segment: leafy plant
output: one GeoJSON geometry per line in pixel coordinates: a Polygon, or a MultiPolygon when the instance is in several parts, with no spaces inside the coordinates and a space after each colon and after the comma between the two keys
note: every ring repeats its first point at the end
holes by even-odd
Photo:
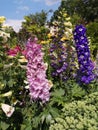
{"type": "Polygon", "coordinates": [[[79,101],[74,101],[70,103],[65,103],[63,110],[62,108],[61,116],[56,118],[55,119],[51,121],[51,124],[49,130],[67,130],[71,129],[80,130],[97,130],[98,128],[98,118],[97,120],[98,114],[98,92],[94,92],[96,93],[93,93],[87,96],[85,96],[83,100],[79,101]]]}

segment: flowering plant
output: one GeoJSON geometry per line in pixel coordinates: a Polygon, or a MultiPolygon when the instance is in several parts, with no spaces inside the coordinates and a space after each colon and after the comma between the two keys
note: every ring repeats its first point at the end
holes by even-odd
{"type": "MultiPolygon", "coordinates": [[[[0,49],[0,129],[3,130],[49,130],[50,125],[52,120],[55,121],[59,117],[64,116],[64,114],[61,114],[63,109],[67,107],[66,105],[69,101],[72,107],[75,102],[77,106],[77,101],[81,100],[87,94],[94,91],[98,91],[98,83],[93,81],[90,88],[89,86],[89,90],[87,89],[89,85],[95,78],[93,71],[94,67],[91,57],[90,50],[87,37],[86,36],[86,28],[82,25],[76,26],[74,33],[74,41],[73,38],[72,29],[72,25],[70,21],[70,16],[69,18],[63,9],[58,16],[56,21],[53,22],[50,28],[50,33],[45,37],[46,39],[39,40],[34,36],[29,38],[25,46],[16,42],[12,44],[10,40],[6,42],[2,40],[4,36],[3,34],[0,40],[1,44],[0,49]],[[76,79],[78,76],[83,84],[80,84],[76,79]],[[79,68],[79,74],[76,73],[79,68]],[[75,40],[75,45],[73,44],[75,40]],[[76,51],[74,50],[76,46],[76,51]],[[78,57],[78,62],[76,61],[78,57]]],[[[59,124],[56,123],[53,128],[60,129],[59,124]]],[[[70,111],[69,106],[67,111],[64,110],[65,114],[70,111]]],[[[81,104],[77,107],[76,111],[80,109],[81,104]]],[[[96,99],[94,95],[94,105],[95,105],[96,99]]],[[[80,115],[84,116],[82,111],[80,115]]],[[[68,124],[66,128],[71,126],[68,124]]],[[[70,121],[68,116],[67,121],[70,121]]],[[[89,101],[87,98],[87,105],[89,101]]],[[[3,27],[0,25],[1,29],[3,27]]],[[[94,109],[95,111],[95,107],[93,105],[94,109]]],[[[10,38],[13,40],[13,37],[10,38]]],[[[96,110],[98,109],[96,106],[96,110]]],[[[61,123],[62,125],[62,118],[61,123]]],[[[98,122],[98,120],[95,121],[98,122]]]]}
{"type": "Polygon", "coordinates": [[[95,77],[93,73],[94,67],[94,65],[92,61],[91,60],[90,53],[89,44],[88,40],[86,36],[86,28],[82,25],[78,25],[75,27],[74,34],[74,41],[75,39],[77,53],[79,65],[79,69],[81,76],[80,80],[85,84],[89,84],[90,82],[94,80],[95,77]]]}
{"type": "Polygon", "coordinates": [[[44,104],[47,101],[49,101],[50,93],[49,94],[50,87],[49,82],[46,78],[46,74],[47,66],[44,64],[43,59],[43,53],[41,51],[41,45],[40,45],[36,43],[38,41],[36,40],[38,39],[34,38],[33,42],[31,38],[30,38],[27,43],[26,48],[26,58],[28,59],[27,70],[27,79],[29,83],[30,94],[32,99],[35,100],[41,100],[44,104]]]}
{"type": "Polygon", "coordinates": [[[53,24],[52,31],[50,29],[51,39],[52,39],[50,45],[50,57],[51,61],[50,61],[52,73],[51,76],[55,79],[57,79],[54,81],[60,81],[60,84],[71,78],[74,78],[76,69],[76,65],[75,60],[77,63],[76,59],[75,50],[73,42],[72,29],[72,23],[70,21],[70,17],[68,17],[67,13],[63,12],[65,11],[63,10],[62,9],[60,13],[62,17],[58,16],[58,20],[57,22],[55,21],[51,24],[53,24]]]}
{"type": "Polygon", "coordinates": [[[7,41],[10,36],[10,34],[5,32],[3,28],[3,25],[6,19],[4,16],[1,16],[0,19],[0,42],[4,43],[7,42],[7,41]]]}

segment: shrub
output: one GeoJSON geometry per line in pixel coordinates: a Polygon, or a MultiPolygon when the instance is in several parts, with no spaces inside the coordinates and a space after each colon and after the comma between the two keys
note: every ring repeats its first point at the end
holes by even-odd
{"type": "Polygon", "coordinates": [[[62,113],[61,117],[58,117],[54,120],[52,120],[49,130],[74,130],[72,129],[77,130],[97,130],[98,128],[98,117],[97,119],[98,115],[98,92],[94,92],[96,93],[93,93],[87,96],[85,96],[83,100],[79,101],[75,101],[71,103],[65,104],[64,108],[62,109],[62,113]]]}

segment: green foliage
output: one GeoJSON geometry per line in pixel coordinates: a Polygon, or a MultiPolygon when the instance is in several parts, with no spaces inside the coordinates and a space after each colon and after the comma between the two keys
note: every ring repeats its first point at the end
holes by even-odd
{"type": "Polygon", "coordinates": [[[98,92],[94,92],[96,93],[93,93],[87,96],[85,96],[83,100],[79,101],[74,101],[70,103],[65,103],[63,110],[62,108],[61,116],[56,118],[54,119],[56,120],[52,120],[51,123],[49,130],[73,130],[71,129],[80,130],[97,130],[98,128],[98,117],[97,119],[98,115],[98,92]]]}
{"type": "Polygon", "coordinates": [[[58,20],[59,15],[60,17],[60,12],[61,10],[65,10],[65,8],[67,13],[71,18],[71,22],[73,23],[73,27],[74,26],[78,24],[82,24],[86,26],[87,28],[87,34],[89,38],[90,36],[91,43],[90,47],[91,46],[90,50],[91,49],[92,56],[94,59],[95,60],[96,55],[98,48],[98,36],[97,31],[98,33],[97,29],[98,25],[98,12],[97,14],[98,7],[97,0],[72,0],[74,1],[70,0],[62,0],[61,4],[57,10],[56,10],[51,18],[51,21],[56,20],[58,20]]]}
{"type": "MultiPolygon", "coordinates": [[[[25,88],[26,84],[24,82],[26,79],[26,63],[19,62],[21,54],[11,58],[7,56],[8,47],[16,46],[19,38],[20,43],[25,43],[30,35],[36,35],[39,39],[39,41],[49,40],[47,35],[48,29],[44,26],[47,21],[47,13],[43,11],[40,13],[32,14],[24,17],[25,21],[22,24],[22,28],[17,35],[12,28],[6,29],[6,32],[10,33],[11,37],[6,45],[4,42],[2,37],[0,37],[0,43],[2,44],[0,47],[0,103],[5,103],[15,107],[15,111],[11,117],[7,117],[3,111],[0,105],[0,130],[97,130],[98,128],[98,85],[97,81],[92,82],[92,84],[85,86],[81,85],[76,82],[75,78],[71,78],[69,71],[75,74],[71,70],[67,69],[66,76],[70,77],[69,79],[63,82],[62,79],[57,78],[56,80],[51,77],[51,73],[50,62],[49,51],[50,47],[48,43],[48,45],[43,45],[43,50],[45,54],[44,58],[45,62],[49,64],[47,72],[47,78],[53,80],[53,86],[50,92],[51,93],[49,102],[43,104],[39,101],[32,101],[29,96],[29,90],[25,88]],[[11,95],[4,96],[7,92],[11,92],[11,95]],[[92,93],[89,96],[88,93],[92,93]]],[[[65,8],[64,4],[69,1],[62,1],[61,7],[55,12],[52,18],[50,23],[56,20],[59,28],[59,33],[62,33],[62,30],[65,29],[64,32],[68,31],[64,25],[66,19],[65,8]]],[[[97,30],[98,22],[92,22],[87,25],[88,32],[88,36],[90,36],[92,41],[91,48],[94,56],[96,55],[95,51],[97,50],[97,46],[98,36],[97,30]]],[[[79,10],[83,11],[79,15],[76,11],[72,17],[72,22],[74,23],[84,16],[83,12],[85,12],[86,8],[85,9],[83,7],[82,1],[78,0],[71,2],[72,5],[68,4],[65,6],[69,6],[68,9],[71,7],[75,7],[77,2],[80,2],[78,7],[82,6],[79,10]],[[83,8],[84,10],[81,10],[83,8]]],[[[73,45],[72,33],[69,39],[72,42],[70,43],[65,40],[67,44],[66,47],[70,53],[70,49],[73,45]]],[[[60,38],[58,34],[58,41],[66,36],[62,35],[60,38]]],[[[74,11],[73,8],[69,14],[72,15],[74,11]]],[[[71,66],[68,60],[68,65],[72,70],[71,66]]],[[[90,20],[87,15],[87,21],[90,20]]],[[[93,21],[93,15],[90,21],[93,21]]],[[[74,54],[72,53],[69,55],[71,56],[74,54]]],[[[49,42],[53,42],[51,39],[49,42]]],[[[69,61],[69,56],[68,59],[69,61]]]]}
{"type": "Polygon", "coordinates": [[[60,87],[59,84],[55,84],[58,86],[54,86],[51,92],[51,96],[50,101],[46,104],[42,104],[38,102],[26,102],[26,106],[22,109],[23,119],[22,126],[21,124],[21,129],[32,129],[36,130],[38,129],[45,130],[49,130],[49,126],[51,122],[51,120],[54,120],[61,115],[63,107],[65,106],[65,103],[75,101],[73,100],[78,100],[82,99],[85,94],[85,91],[81,88],[80,88],[78,84],[77,85],[74,81],[70,81],[68,82],[64,85],[60,87]],[[32,126],[32,128],[30,128],[28,127],[32,126]]]}
{"type": "MultiPolygon", "coordinates": [[[[20,57],[20,55],[18,55],[14,57],[9,57],[7,54],[8,48],[5,47],[9,45],[7,44],[2,43],[2,46],[0,46],[0,130],[11,130],[15,129],[16,130],[20,129],[20,125],[22,121],[22,113],[20,109],[19,111],[20,104],[22,103],[26,96],[25,86],[24,82],[26,73],[25,69],[22,68],[23,64],[18,61],[18,60],[20,57]],[[6,117],[5,113],[2,111],[1,107],[1,103],[7,104],[11,106],[15,107],[15,111],[11,117],[6,117]],[[23,94],[18,94],[21,93],[23,94]]],[[[24,65],[25,67],[25,64],[24,65]]]]}
{"type": "MultiPolygon", "coordinates": [[[[13,75],[9,74],[9,72],[7,69],[8,73],[6,71],[6,75],[4,71],[3,74],[4,72],[3,76],[1,72],[0,75],[0,80],[2,76],[2,80],[0,82],[0,103],[5,103],[10,105],[14,107],[15,107],[15,113],[14,111],[13,116],[10,117],[12,118],[7,118],[5,114],[4,115],[3,111],[0,111],[0,120],[3,121],[5,122],[3,123],[7,123],[8,128],[11,130],[11,127],[13,130],[15,126],[15,130],[18,129],[19,129],[20,125],[22,121],[22,116],[21,109],[20,110],[20,114],[17,109],[18,108],[20,107],[21,108],[21,103],[23,107],[24,103],[25,105],[24,99],[25,101],[26,94],[25,90],[23,86],[24,82],[23,84],[23,78],[20,76],[16,74],[18,73],[14,72],[17,70],[12,71],[14,70],[10,71],[12,70],[9,71],[12,72],[13,75]],[[13,95],[6,96],[2,96],[8,92],[10,92],[11,90],[12,94],[13,95]],[[23,94],[18,94],[21,93],[23,94]]],[[[3,127],[1,124],[1,128],[3,129],[3,127]]],[[[24,73],[21,74],[25,75],[24,73]]],[[[7,125],[3,126],[6,127],[6,126],[7,125]]],[[[4,130],[6,130],[5,127],[4,130]]]]}
{"type": "Polygon", "coordinates": [[[49,102],[53,105],[57,104],[55,105],[62,107],[64,107],[62,106],[66,103],[64,102],[72,102],[74,100],[78,100],[82,99],[85,95],[87,93],[85,89],[84,89],[80,86],[79,86],[78,82],[77,84],[74,80],[68,80],[67,82],[62,84],[62,87],[61,85],[60,87],[58,83],[57,86],[54,86],[54,90],[52,90],[51,95],[51,100],[50,98],[51,102],[49,102]]]}
{"type": "Polygon", "coordinates": [[[6,123],[1,121],[0,124],[0,129],[2,130],[6,130],[9,126],[10,125],[6,123]]]}
{"type": "Polygon", "coordinates": [[[87,35],[90,37],[91,41],[91,49],[93,56],[94,60],[95,59],[97,54],[98,48],[98,33],[97,29],[98,25],[98,21],[93,22],[89,23],[86,27],[87,27],[87,35]]]}
{"type": "Polygon", "coordinates": [[[98,9],[97,0],[72,0],[74,1],[70,0],[64,0],[66,1],[62,0],[60,8],[65,8],[67,10],[68,14],[72,16],[74,14],[79,14],[77,15],[81,17],[80,18],[87,22],[90,22],[96,20],[98,17],[97,11],[98,9]]]}
{"type": "Polygon", "coordinates": [[[22,30],[21,28],[18,34],[19,35],[18,39],[19,37],[19,41],[26,42],[29,37],[33,35],[36,35],[37,36],[39,40],[44,40],[48,31],[48,30],[45,26],[45,25],[47,21],[47,17],[48,13],[42,10],[41,12],[33,14],[27,15],[29,16],[24,16],[25,21],[23,22],[22,23],[22,30]]]}
{"type": "Polygon", "coordinates": [[[26,107],[24,107],[22,111],[24,112],[22,112],[23,114],[23,121],[21,127],[21,129],[25,128],[23,129],[39,130],[37,129],[44,130],[48,130],[50,122],[52,121],[50,120],[56,118],[59,114],[59,110],[57,108],[53,107],[50,107],[52,106],[48,104],[44,104],[44,105],[40,103],[36,102],[31,102],[33,103],[28,102],[27,104],[26,102],[26,107]]]}

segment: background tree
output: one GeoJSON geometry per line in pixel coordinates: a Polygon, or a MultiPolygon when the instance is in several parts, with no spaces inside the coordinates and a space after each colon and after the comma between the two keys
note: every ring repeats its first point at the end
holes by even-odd
{"type": "Polygon", "coordinates": [[[11,26],[9,26],[5,28],[5,32],[10,34],[10,38],[8,39],[8,43],[9,47],[12,47],[19,43],[18,39],[17,34],[11,26]]]}
{"type": "Polygon", "coordinates": [[[37,35],[38,39],[41,40],[45,39],[46,34],[48,30],[46,27],[47,19],[48,12],[46,12],[42,10],[40,13],[31,14],[27,16],[24,16],[25,21],[23,22],[22,23],[22,28],[19,32],[18,37],[19,35],[19,40],[23,42],[26,42],[29,36],[32,35],[37,35]]]}
{"type": "Polygon", "coordinates": [[[70,0],[65,0],[67,1],[62,0],[61,5],[62,8],[66,8],[67,11],[69,15],[73,16],[74,14],[78,14],[82,20],[83,20],[88,23],[88,22],[92,22],[96,20],[97,18],[98,20],[98,12],[97,14],[98,10],[98,1],[96,0],[72,0],[74,1],[70,0]]]}

